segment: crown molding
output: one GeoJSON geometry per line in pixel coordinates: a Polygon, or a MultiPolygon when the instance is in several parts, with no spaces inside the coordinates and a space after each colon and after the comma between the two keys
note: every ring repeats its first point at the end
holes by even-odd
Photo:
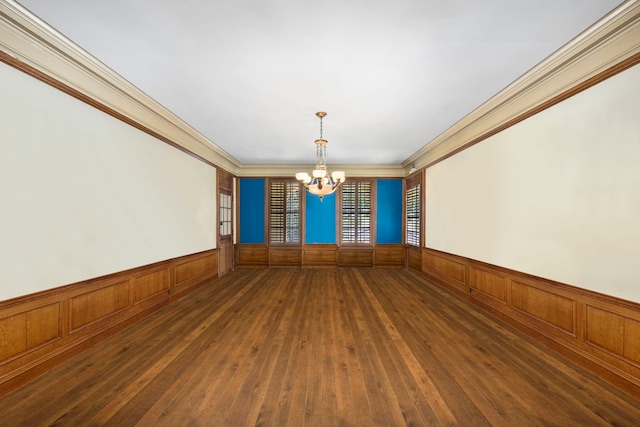
{"type": "Polygon", "coordinates": [[[19,63],[23,64],[86,97],[120,115],[131,119],[152,134],[157,134],[186,151],[232,173],[237,173],[240,162],[194,129],[181,119],[70,40],[12,0],[0,0],[0,49],[19,63]]]}
{"type": "MultiPolygon", "coordinates": [[[[628,0],[478,108],[398,165],[349,165],[339,166],[350,176],[367,176],[390,177],[407,176],[414,165],[418,170],[441,160],[525,118],[545,104],[579,86],[591,78],[640,53],[640,0],[628,0]]],[[[104,64],[12,0],[0,0],[0,50],[16,60],[131,120],[184,150],[238,176],[286,176],[301,170],[311,170],[314,165],[243,164],[104,64]]]]}
{"type": "MultiPolygon", "coordinates": [[[[348,179],[351,177],[368,177],[391,178],[406,177],[405,169],[400,165],[390,165],[386,164],[382,165],[344,164],[335,164],[329,166],[329,172],[339,170],[344,171],[348,179]]],[[[238,176],[243,177],[278,177],[287,176],[294,177],[295,173],[303,171],[310,173],[314,168],[314,164],[243,164],[238,171],[238,176]]]]}
{"type": "Polygon", "coordinates": [[[515,81],[401,163],[407,172],[414,163],[417,168],[427,167],[488,137],[602,80],[595,77],[605,74],[608,70],[640,53],[640,0],[627,0],[618,7],[515,81]],[[584,84],[592,79],[592,84],[584,84]]]}
{"type": "MultiPolygon", "coordinates": [[[[11,64],[50,84],[90,103],[100,109],[130,123],[134,123],[151,134],[237,176],[291,176],[302,170],[312,170],[314,165],[243,164],[209,140],[167,109],[73,42],[12,0],[0,0],[0,51],[14,59],[11,64]]],[[[406,171],[399,165],[340,165],[339,169],[344,169],[348,176],[404,177],[406,171]]]]}

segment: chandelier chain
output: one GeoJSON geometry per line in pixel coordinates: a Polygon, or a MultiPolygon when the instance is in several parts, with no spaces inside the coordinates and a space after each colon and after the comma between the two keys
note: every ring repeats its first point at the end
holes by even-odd
{"type": "Polygon", "coordinates": [[[345,175],[344,171],[335,171],[329,173],[326,162],[326,148],[327,142],[323,137],[323,118],[328,113],[324,112],[317,112],[316,115],[320,120],[320,138],[315,141],[316,145],[316,165],[311,175],[305,172],[296,173],[296,179],[300,181],[303,186],[307,189],[309,193],[319,196],[321,201],[325,195],[333,193],[345,180],[345,175]]]}
{"type": "MultiPolygon", "coordinates": [[[[326,166],[326,146],[324,145],[318,145],[316,148],[316,165],[321,165],[326,166]]],[[[319,114],[318,116],[320,119],[320,140],[323,140],[323,114],[319,114]]]]}

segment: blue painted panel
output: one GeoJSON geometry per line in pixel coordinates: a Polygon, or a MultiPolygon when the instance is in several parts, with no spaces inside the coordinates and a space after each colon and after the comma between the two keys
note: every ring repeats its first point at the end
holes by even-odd
{"type": "Polygon", "coordinates": [[[336,244],[336,198],[335,193],[328,195],[321,201],[319,197],[306,193],[306,239],[305,243],[310,244],[336,244]]]}
{"type": "Polygon", "coordinates": [[[239,243],[244,244],[261,244],[265,243],[265,178],[240,178],[239,183],[239,243]]]}
{"type": "Polygon", "coordinates": [[[377,179],[377,210],[376,233],[376,244],[402,244],[402,220],[403,204],[402,183],[402,179],[377,179]]]}

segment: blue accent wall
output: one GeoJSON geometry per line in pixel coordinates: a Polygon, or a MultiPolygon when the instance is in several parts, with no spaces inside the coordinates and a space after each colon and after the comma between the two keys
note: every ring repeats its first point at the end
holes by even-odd
{"type": "Polygon", "coordinates": [[[377,210],[376,233],[376,244],[402,244],[402,220],[403,204],[402,179],[377,179],[377,210]]]}
{"type": "Polygon", "coordinates": [[[239,243],[244,244],[261,244],[265,243],[265,178],[239,178],[239,243]]]}
{"type": "Polygon", "coordinates": [[[306,193],[306,210],[305,214],[306,220],[306,237],[305,244],[336,244],[336,197],[335,193],[328,195],[321,201],[319,197],[306,193]],[[317,225],[322,223],[322,227],[317,225]]]}

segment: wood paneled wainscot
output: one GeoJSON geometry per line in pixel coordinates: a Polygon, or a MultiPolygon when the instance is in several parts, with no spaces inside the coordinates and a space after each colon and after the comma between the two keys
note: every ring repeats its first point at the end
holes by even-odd
{"type": "Polygon", "coordinates": [[[406,249],[406,253],[407,267],[418,270],[422,271],[422,252],[420,248],[415,246],[407,245],[406,249]]]}
{"type": "Polygon", "coordinates": [[[310,244],[299,247],[275,246],[269,246],[261,244],[240,244],[237,249],[238,267],[253,268],[282,267],[333,267],[352,266],[386,268],[402,268],[405,264],[405,247],[400,244],[383,244],[370,247],[339,247],[335,244],[310,244]]]}
{"type": "Polygon", "coordinates": [[[543,343],[636,397],[640,399],[640,304],[492,265],[423,247],[422,252],[422,272],[430,278],[543,343]]]}
{"type": "Polygon", "coordinates": [[[334,244],[312,244],[308,245],[304,245],[302,249],[302,258],[303,266],[311,267],[315,266],[332,267],[336,267],[338,264],[338,247],[334,244]]]}
{"type": "Polygon", "coordinates": [[[203,279],[205,280],[216,278],[218,269],[218,254],[216,252],[194,258],[186,258],[175,262],[173,269],[173,286],[171,291],[172,299],[180,298],[183,293],[188,291],[198,285],[203,283],[203,279]]]}
{"type": "Polygon", "coordinates": [[[302,258],[301,247],[294,247],[290,248],[284,247],[269,247],[269,266],[276,267],[297,267],[301,266],[302,258]]]}
{"type": "Polygon", "coordinates": [[[374,267],[379,268],[403,268],[405,265],[405,249],[403,245],[399,244],[379,244],[374,247],[374,267]]]}
{"type": "Polygon", "coordinates": [[[339,247],[339,266],[362,267],[371,267],[374,265],[373,254],[374,250],[373,247],[362,248],[352,247],[339,247]]]}
{"type": "Polygon", "coordinates": [[[1,394],[8,392],[103,339],[160,309],[172,301],[217,278],[217,250],[211,250],[117,273],[0,302],[0,386],[1,394]]]}
{"type": "Polygon", "coordinates": [[[450,289],[462,295],[467,296],[469,289],[467,282],[467,269],[464,263],[460,261],[457,257],[444,253],[433,251],[423,251],[422,256],[422,270],[435,278],[440,279],[449,286],[450,289]]]}
{"type": "Polygon", "coordinates": [[[263,244],[240,244],[236,246],[236,255],[235,257],[237,266],[243,268],[267,268],[269,265],[269,254],[267,245],[263,244]]]}

